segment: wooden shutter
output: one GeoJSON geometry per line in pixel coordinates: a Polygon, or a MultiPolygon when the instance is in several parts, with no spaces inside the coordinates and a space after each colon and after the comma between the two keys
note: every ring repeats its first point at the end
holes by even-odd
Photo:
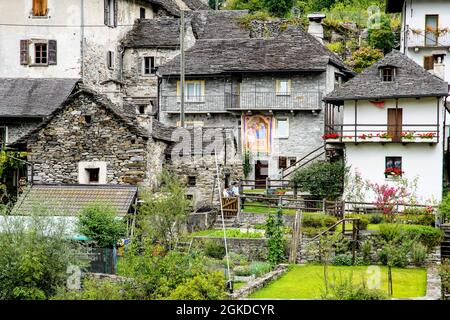
{"type": "Polygon", "coordinates": [[[48,45],[48,64],[51,65],[56,65],[57,63],[57,41],[55,40],[49,40],[48,45]]]}
{"type": "Polygon", "coordinates": [[[29,63],[29,41],[27,40],[20,40],[20,64],[23,65],[28,65],[29,63]]]}
{"type": "Polygon", "coordinates": [[[398,142],[401,140],[402,124],[402,109],[393,108],[389,108],[391,109],[388,109],[388,132],[394,142],[398,142]]]}
{"type": "Polygon", "coordinates": [[[424,68],[427,70],[433,70],[434,68],[434,57],[432,56],[425,56],[424,59],[424,68]]]}
{"type": "Polygon", "coordinates": [[[286,169],[287,167],[287,158],[285,157],[279,157],[278,163],[279,169],[286,169]]]}
{"type": "Polygon", "coordinates": [[[107,26],[109,26],[109,9],[110,11],[109,4],[109,0],[104,0],[104,24],[107,26]]]}

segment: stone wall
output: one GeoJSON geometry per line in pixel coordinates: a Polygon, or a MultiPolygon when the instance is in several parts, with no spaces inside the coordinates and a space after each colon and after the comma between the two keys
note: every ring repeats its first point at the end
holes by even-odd
{"type": "MultiPolygon", "coordinates": [[[[265,225],[266,222],[268,217],[268,214],[262,213],[253,213],[241,212],[237,218],[237,221],[239,225],[244,226],[248,225],[252,226],[259,225],[265,225]]],[[[283,217],[283,221],[284,225],[292,227],[294,223],[295,217],[295,215],[290,215],[284,214],[283,217]]]]}
{"type": "MultiPolygon", "coordinates": [[[[228,251],[244,255],[251,260],[266,260],[268,252],[267,239],[265,238],[227,238],[228,251]]],[[[223,243],[224,243],[223,238],[217,237],[194,237],[194,243],[204,243],[209,240],[217,241],[223,243]]]]}
{"type": "Polygon", "coordinates": [[[0,127],[4,126],[7,127],[8,133],[8,143],[12,143],[30,131],[36,128],[42,121],[41,119],[29,119],[23,118],[19,119],[11,118],[2,118],[0,121],[0,127]]]}
{"type": "Polygon", "coordinates": [[[161,171],[164,145],[151,139],[139,135],[134,132],[120,119],[109,110],[93,101],[91,96],[82,93],[69,103],[64,109],[57,113],[49,123],[28,141],[29,161],[34,162],[34,182],[48,184],[61,183],[76,184],[79,180],[79,162],[106,162],[106,184],[137,184],[142,183],[148,185],[154,181],[154,177],[161,171]],[[91,116],[91,123],[86,123],[85,115],[91,116]]]}

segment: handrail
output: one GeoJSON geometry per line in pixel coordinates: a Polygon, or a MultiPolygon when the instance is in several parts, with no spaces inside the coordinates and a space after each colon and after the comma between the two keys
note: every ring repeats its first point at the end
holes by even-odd
{"type": "MultiPolygon", "coordinates": [[[[320,237],[327,233],[336,227],[340,224],[348,221],[350,222],[354,221],[358,221],[361,219],[355,218],[344,218],[335,223],[335,224],[311,239],[310,241],[314,241],[320,237]]],[[[345,233],[345,230],[343,230],[343,233],[345,233]]]]}
{"type": "MultiPolygon", "coordinates": [[[[302,161],[309,157],[311,155],[319,151],[320,150],[325,148],[325,144],[315,149],[299,160],[297,161],[293,164],[286,168],[282,170],[282,176],[285,177],[284,173],[288,170],[294,167],[298,167],[296,166],[302,161]]],[[[290,175],[292,172],[286,175],[286,176],[290,175]]],[[[321,156],[323,154],[322,152],[321,156]]]]}

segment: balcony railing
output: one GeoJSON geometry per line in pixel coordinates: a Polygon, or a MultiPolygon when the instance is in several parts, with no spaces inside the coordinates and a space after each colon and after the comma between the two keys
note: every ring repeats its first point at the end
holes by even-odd
{"type": "MultiPolygon", "coordinates": [[[[207,95],[192,97],[187,97],[185,103],[185,112],[192,113],[224,112],[234,110],[322,110],[322,93],[318,91],[309,91],[307,92],[291,92],[288,94],[282,94],[274,92],[243,92],[239,94],[226,93],[219,95],[207,95]]],[[[180,97],[175,95],[163,95],[161,99],[161,109],[166,112],[175,113],[180,113],[180,97]]]]}
{"type": "Polygon", "coordinates": [[[403,124],[400,129],[397,125],[375,124],[346,124],[348,125],[340,124],[338,125],[327,125],[323,139],[328,143],[414,143],[426,143],[435,144],[439,142],[440,134],[439,125],[433,124],[411,124],[407,125],[403,124]]]}
{"type": "Polygon", "coordinates": [[[409,29],[406,33],[406,44],[408,48],[419,47],[430,47],[434,48],[443,47],[450,47],[450,33],[448,32],[437,33],[424,31],[420,30],[415,30],[409,29]]]}

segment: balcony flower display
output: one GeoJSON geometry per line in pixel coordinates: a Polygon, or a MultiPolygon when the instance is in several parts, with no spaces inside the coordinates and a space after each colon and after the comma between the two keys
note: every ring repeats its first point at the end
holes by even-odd
{"type": "Polygon", "coordinates": [[[387,139],[392,139],[392,136],[387,132],[383,132],[381,133],[377,133],[379,134],[375,135],[381,139],[384,139],[389,140],[387,139]]]}
{"type": "Polygon", "coordinates": [[[409,139],[411,140],[415,138],[415,132],[411,131],[409,132],[403,132],[401,133],[401,137],[404,139],[409,139]]]}
{"type": "Polygon", "coordinates": [[[341,136],[339,134],[335,133],[330,133],[326,134],[322,136],[323,140],[337,139],[341,136]]]}
{"type": "Polygon", "coordinates": [[[386,177],[398,177],[403,176],[401,175],[405,173],[399,168],[387,168],[384,173],[386,177]]]}
{"type": "Polygon", "coordinates": [[[419,137],[423,139],[432,139],[436,136],[435,133],[429,132],[430,133],[426,133],[418,134],[418,138],[419,137]]]}

